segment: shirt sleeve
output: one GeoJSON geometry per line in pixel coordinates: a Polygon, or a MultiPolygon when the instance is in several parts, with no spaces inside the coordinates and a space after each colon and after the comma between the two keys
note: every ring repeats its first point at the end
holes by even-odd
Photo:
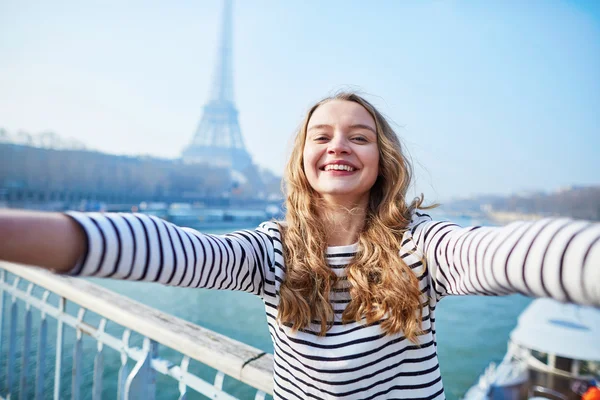
{"type": "Polygon", "coordinates": [[[559,218],[541,220],[534,222],[515,222],[502,227],[461,227],[450,222],[432,220],[428,215],[417,213],[409,229],[429,271],[436,296],[476,294],[485,295],[503,295],[517,293],[533,297],[549,297],[564,302],[600,306],[600,224],[559,218]]]}
{"type": "Polygon", "coordinates": [[[189,228],[182,228],[156,217],[142,214],[112,213],[90,213],[68,212],[67,214],[80,224],[86,233],[87,251],[79,262],[68,274],[74,276],[86,276],[139,281],[156,282],[173,286],[237,290],[244,291],[263,296],[265,273],[270,268],[274,258],[274,249],[272,237],[267,233],[270,223],[266,223],[255,230],[243,230],[224,235],[216,235],[204,234],[189,228]]]}

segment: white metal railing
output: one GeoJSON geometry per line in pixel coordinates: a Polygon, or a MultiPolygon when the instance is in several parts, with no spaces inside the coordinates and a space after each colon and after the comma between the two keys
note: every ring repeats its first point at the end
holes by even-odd
{"type": "Polygon", "coordinates": [[[236,399],[223,390],[224,379],[227,375],[256,389],[255,399],[264,399],[266,393],[272,394],[272,355],[207,329],[149,307],[85,280],[56,275],[41,269],[0,262],[0,357],[6,352],[6,362],[0,369],[5,367],[6,383],[0,391],[0,398],[10,398],[18,391],[21,399],[32,398],[27,395],[34,391],[35,400],[44,398],[45,378],[48,374],[46,358],[48,354],[48,317],[57,319],[53,395],[54,400],[61,398],[61,381],[65,326],[74,327],[76,334],[73,346],[73,360],[70,398],[79,400],[84,369],[82,340],[85,335],[95,339],[97,347],[93,365],[92,399],[100,399],[103,390],[104,352],[106,346],[120,353],[121,364],[118,374],[117,392],[113,396],[119,399],[154,399],[156,391],[156,372],[174,379],[178,382],[179,399],[185,399],[188,388],[214,399],[236,399]],[[37,338],[37,355],[35,363],[35,377],[31,376],[31,366],[32,307],[41,312],[37,338]],[[188,370],[191,359],[217,370],[213,383],[201,378],[188,370]],[[158,357],[158,345],[175,350],[182,357],[179,365],[158,357]],[[22,337],[20,376],[18,390],[16,386],[17,354],[17,326],[22,337]],[[120,338],[105,331],[107,322],[115,323],[125,328],[120,338]],[[83,321],[88,310],[100,316],[100,322],[95,326],[83,321]],[[143,344],[141,348],[129,344],[132,331],[143,336],[143,344]],[[79,306],[76,316],[66,312],[67,300],[79,306]],[[21,301],[25,306],[24,320],[19,320],[17,304],[21,301]],[[48,300],[52,293],[58,296],[58,305],[52,305],[48,300]],[[43,293],[38,296],[34,295],[34,288],[43,288],[43,293]],[[132,369],[128,364],[129,359],[136,363],[132,369]]]}

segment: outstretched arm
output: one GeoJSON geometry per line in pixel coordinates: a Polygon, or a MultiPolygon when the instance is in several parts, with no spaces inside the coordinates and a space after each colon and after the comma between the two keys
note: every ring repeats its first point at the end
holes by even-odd
{"type": "Polygon", "coordinates": [[[24,218],[18,217],[12,230],[13,251],[5,251],[0,248],[0,258],[15,262],[45,266],[58,272],[79,276],[90,276],[156,282],[175,286],[198,287],[221,289],[241,290],[261,295],[265,278],[265,272],[271,266],[274,251],[271,237],[263,231],[257,230],[240,231],[225,235],[206,235],[192,229],[178,227],[158,218],[141,214],[99,213],[84,213],[72,212],[67,215],[38,213],[35,226],[25,228],[24,218]],[[47,229],[52,217],[69,227],[56,232],[47,229]],[[69,234],[60,239],[57,235],[67,229],[75,230],[76,241],[69,234]],[[26,251],[35,251],[39,245],[44,249],[35,257],[26,257],[26,251]],[[64,251],[73,254],[60,257],[54,254],[64,251]],[[26,239],[25,235],[32,235],[36,240],[26,239]],[[44,227],[40,232],[36,231],[36,227],[44,227]]]}
{"type": "Polygon", "coordinates": [[[7,261],[44,267],[59,273],[65,273],[71,270],[84,253],[86,249],[86,240],[84,231],[76,222],[64,214],[16,210],[0,210],[0,259],[7,261]]]}
{"type": "Polygon", "coordinates": [[[600,224],[566,219],[546,219],[534,222],[516,222],[503,227],[471,227],[463,228],[449,222],[432,221],[428,216],[422,216],[412,227],[414,240],[424,256],[438,297],[450,294],[471,294],[498,295],[518,293],[534,297],[550,297],[561,301],[600,306],[600,224]]]}

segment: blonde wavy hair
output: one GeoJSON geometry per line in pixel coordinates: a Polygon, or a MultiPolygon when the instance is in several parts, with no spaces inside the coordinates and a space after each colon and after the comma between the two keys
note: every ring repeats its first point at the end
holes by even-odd
{"type": "Polygon", "coordinates": [[[281,285],[278,319],[281,323],[291,325],[293,330],[305,329],[312,323],[320,324],[320,335],[324,335],[333,324],[334,312],[329,297],[332,290],[337,285],[337,277],[326,262],[327,240],[323,221],[317,211],[319,196],[309,184],[303,166],[303,153],[309,121],[317,108],[327,102],[334,100],[352,101],[359,104],[369,112],[375,121],[379,154],[379,176],[371,190],[364,228],[360,233],[358,252],[347,268],[347,275],[350,288],[351,300],[342,315],[343,323],[365,319],[368,325],[380,321],[382,330],[387,334],[403,333],[409,340],[416,342],[421,330],[422,310],[418,281],[414,273],[401,258],[399,252],[403,235],[410,221],[413,209],[422,208],[423,196],[407,204],[405,198],[411,182],[412,168],[405,157],[399,140],[391,126],[376,108],[359,95],[349,92],[343,92],[322,100],[309,109],[295,138],[291,156],[286,167],[284,186],[286,193],[286,222],[282,230],[286,276],[281,285]]]}

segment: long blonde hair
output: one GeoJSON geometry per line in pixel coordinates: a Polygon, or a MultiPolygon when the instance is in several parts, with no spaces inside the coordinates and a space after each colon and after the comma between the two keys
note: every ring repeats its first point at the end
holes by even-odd
{"type": "Polygon", "coordinates": [[[286,227],[282,229],[286,275],[280,289],[280,300],[278,318],[281,323],[291,324],[293,329],[305,329],[313,321],[320,323],[320,335],[324,335],[332,325],[334,314],[329,296],[337,281],[336,275],[327,264],[325,259],[327,240],[323,221],[319,218],[316,206],[319,196],[309,184],[303,166],[303,152],[309,120],[316,109],[323,104],[332,100],[342,100],[358,103],[368,111],[375,121],[379,153],[379,176],[371,190],[364,228],[360,233],[358,252],[347,268],[351,299],[341,317],[344,322],[358,321],[365,317],[367,325],[382,320],[381,328],[387,335],[401,332],[413,342],[421,332],[422,309],[418,279],[399,254],[402,237],[408,226],[413,209],[422,207],[422,195],[407,206],[405,197],[411,181],[412,169],[403,153],[400,142],[392,128],[381,113],[365,99],[354,93],[343,92],[322,100],[310,108],[295,138],[292,153],[286,168],[284,187],[286,194],[286,227]]]}

